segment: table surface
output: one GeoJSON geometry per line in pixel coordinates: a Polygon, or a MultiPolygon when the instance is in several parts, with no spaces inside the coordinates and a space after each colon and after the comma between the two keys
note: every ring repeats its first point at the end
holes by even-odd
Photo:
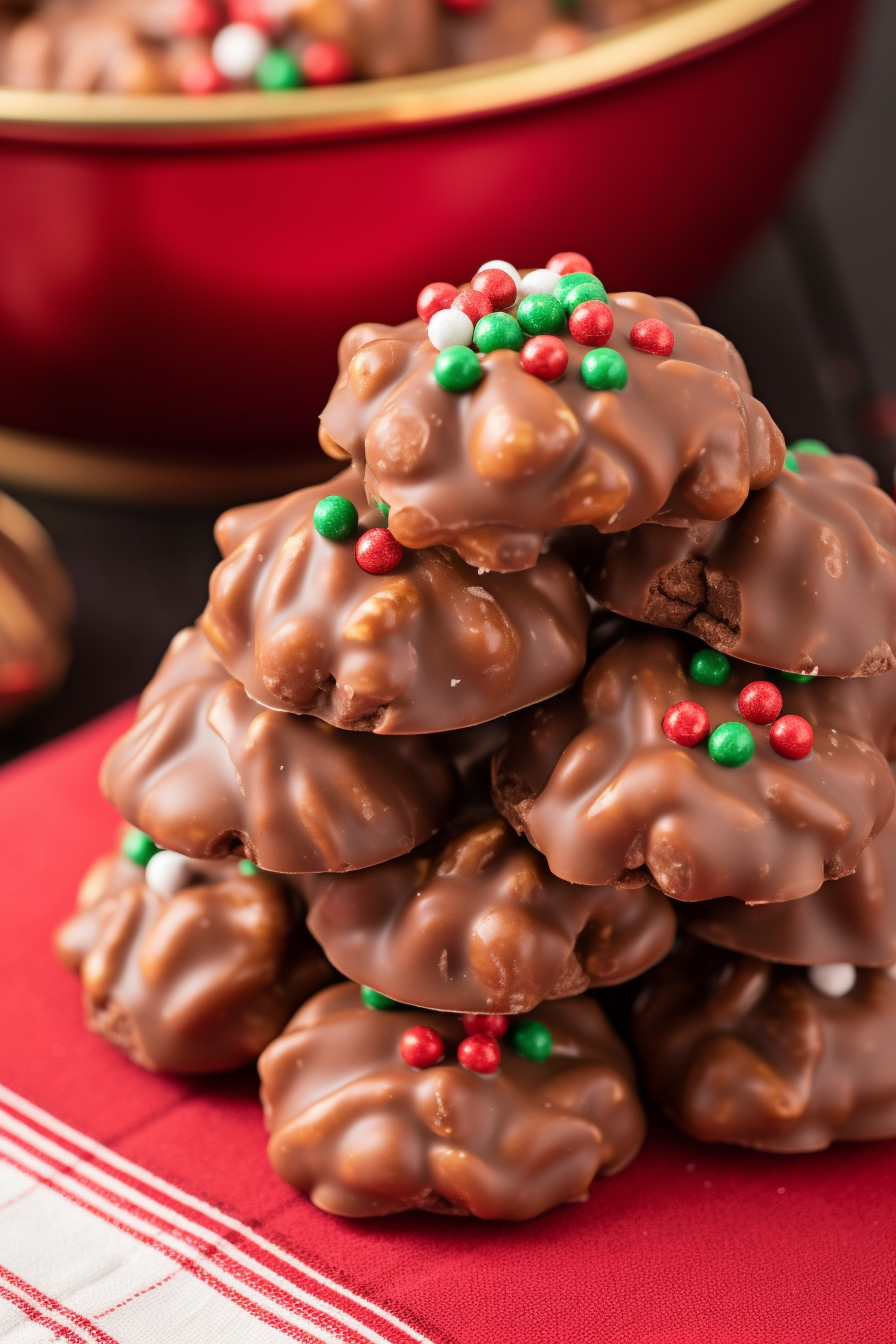
{"type": "MultiPolygon", "coordinates": [[[[817,436],[839,450],[859,453],[871,459],[889,488],[896,465],[896,272],[892,241],[896,234],[896,82],[892,77],[892,54],[896,49],[896,4],[891,0],[869,0],[867,22],[847,88],[832,122],[784,210],[723,282],[708,294],[688,296],[704,320],[728,334],[743,353],[758,395],[766,401],[788,439],[817,436]]],[[[17,492],[17,496],[47,525],[74,579],[79,601],[74,662],[64,691],[0,739],[0,761],[6,760],[77,725],[143,688],[172,634],[195,618],[204,604],[209,573],[218,556],[211,537],[216,508],[169,511],[90,505],[17,492]]]]}

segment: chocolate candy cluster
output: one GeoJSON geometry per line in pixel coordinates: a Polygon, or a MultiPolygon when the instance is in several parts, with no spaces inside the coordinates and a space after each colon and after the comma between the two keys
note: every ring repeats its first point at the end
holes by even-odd
{"type": "Polygon", "coordinates": [[[225,513],[216,532],[221,555],[198,626],[176,636],[128,731],[103,763],[102,788],[129,824],[119,853],[97,863],[57,944],[64,960],[81,971],[89,1025],[147,1067],[201,1073],[258,1058],[273,1167],[321,1208],[350,1217],[414,1210],[520,1220],[586,1195],[592,1182],[634,1159],[646,1128],[631,1057],[598,1003],[602,990],[632,981],[630,1034],[647,1094],[692,1136],[790,1152],[896,1133],[896,667],[896,508],[865,465],[807,441],[788,451],[732,347],[680,304],[635,293],[608,295],[585,256],[564,252],[531,273],[490,261],[464,286],[434,281],[419,294],[417,318],[399,327],[358,326],[342,340],[340,377],[322,417],[321,444],[345,465],[328,484],[225,513]]]}
{"type": "Polygon", "coordinates": [[[343,83],[352,79],[379,79],[527,53],[542,57],[561,56],[581,49],[597,31],[669,6],[671,0],[470,0],[205,0],[2,0],[0,7],[0,84],[23,89],[51,89],[87,93],[204,95],[251,88],[270,93],[343,83]]]}

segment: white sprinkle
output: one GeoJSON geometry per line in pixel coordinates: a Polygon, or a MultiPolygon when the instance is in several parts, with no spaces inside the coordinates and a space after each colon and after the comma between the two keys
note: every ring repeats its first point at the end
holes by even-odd
{"type": "Polygon", "coordinates": [[[474,326],[470,318],[460,310],[444,309],[434,314],[428,325],[427,334],[431,344],[440,352],[452,346],[470,346],[473,340],[474,326]]]}
{"type": "Polygon", "coordinates": [[[558,282],[558,277],[555,272],[545,269],[540,269],[531,272],[520,280],[518,290],[520,297],[526,297],[532,294],[552,294],[558,282]]]}
{"type": "Polygon", "coordinates": [[[245,23],[232,23],[221,29],[212,42],[211,51],[212,60],[219,73],[231,80],[240,81],[250,79],[268,48],[267,38],[256,26],[245,23]]]}
{"type": "Polygon", "coordinates": [[[856,967],[849,963],[828,963],[830,964],[808,967],[808,979],[815,989],[828,997],[837,998],[843,997],[851,991],[856,982],[856,967]]]}
{"type": "Polygon", "coordinates": [[[145,872],[145,882],[150,889],[161,896],[171,896],[193,883],[194,871],[191,861],[184,856],[168,850],[161,850],[152,856],[147,864],[145,872]]]}
{"type": "Polygon", "coordinates": [[[460,684],[461,678],[452,678],[450,681],[450,685],[452,688],[459,684],[460,684]]]}

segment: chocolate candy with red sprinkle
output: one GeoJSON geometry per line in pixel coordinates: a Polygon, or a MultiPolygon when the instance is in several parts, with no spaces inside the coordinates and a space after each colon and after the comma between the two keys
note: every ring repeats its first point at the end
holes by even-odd
{"type": "Polygon", "coordinates": [[[780,716],[783,705],[783,698],[780,689],[769,681],[754,681],[744,687],[737,698],[738,710],[745,719],[757,725],[767,725],[772,723],[780,716]]]}
{"type": "Polygon", "coordinates": [[[310,43],[301,55],[300,64],[301,73],[308,84],[321,86],[340,84],[348,81],[352,73],[351,58],[346,48],[339,42],[321,39],[310,43]]]}
{"type": "Polygon", "coordinates": [[[458,1046],[457,1057],[461,1065],[472,1072],[488,1075],[497,1072],[501,1061],[501,1049],[497,1039],[489,1033],[479,1032],[466,1037],[458,1046]]]}
{"type": "Polygon", "coordinates": [[[648,318],[635,323],[630,332],[630,343],[635,349],[647,353],[665,357],[671,356],[674,346],[674,336],[670,327],[659,319],[648,318]]]}
{"type": "Polygon", "coordinates": [[[462,1015],[463,1030],[470,1036],[484,1033],[498,1039],[502,1038],[506,1034],[510,1019],[504,1014],[486,1014],[466,1013],[462,1015]]]}
{"type": "Polygon", "coordinates": [[[812,727],[806,719],[799,715],[789,714],[781,717],[773,725],[770,731],[769,740],[774,750],[783,757],[790,760],[803,760],[811,753],[814,741],[814,733],[812,727]]]}
{"type": "Polygon", "coordinates": [[[593,299],[577,304],[569,318],[569,330],[572,337],[580,344],[595,347],[604,346],[614,331],[614,320],[612,311],[607,303],[593,299]]]}
{"type": "Polygon", "coordinates": [[[554,381],[562,376],[567,369],[569,358],[568,352],[563,342],[559,337],[551,335],[539,335],[528,340],[523,347],[520,356],[522,366],[526,372],[547,382],[554,381]]]}
{"type": "Polygon", "coordinates": [[[579,271],[594,274],[594,268],[589,259],[582,254],[572,251],[556,253],[548,262],[546,268],[562,276],[579,271]]]}
{"type": "Polygon", "coordinates": [[[492,302],[484,292],[473,290],[466,290],[458,294],[451,304],[451,308],[462,312],[473,322],[474,326],[484,317],[493,312],[492,302]]]}
{"type": "Polygon", "coordinates": [[[446,282],[433,282],[423,288],[417,298],[417,313],[422,320],[428,323],[436,312],[449,308],[458,294],[457,287],[446,282]]]}
{"type": "Polygon", "coordinates": [[[401,1057],[410,1067],[420,1069],[430,1067],[442,1061],[445,1057],[445,1048],[443,1038],[432,1028],[425,1025],[419,1025],[410,1028],[403,1033],[399,1046],[401,1057]]]}
{"type": "Polygon", "coordinates": [[[705,739],[709,732],[710,724],[709,715],[703,706],[693,701],[681,701],[671,707],[664,716],[662,725],[665,736],[678,745],[689,747],[695,746],[705,739]]]}
{"type": "Polygon", "coordinates": [[[471,286],[474,291],[484,294],[490,301],[494,311],[503,311],[512,306],[517,297],[517,286],[513,278],[504,271],[494,268],[478,272],[473,278],[471,286]]]}
{"type": "Polygon", "coordinates": [[[404,548],[387,528],[371,528],[359,538],[355,548],[356,561],[364,571],[370,574],[385,574],[396,568],[403,556],[404,548]]]}

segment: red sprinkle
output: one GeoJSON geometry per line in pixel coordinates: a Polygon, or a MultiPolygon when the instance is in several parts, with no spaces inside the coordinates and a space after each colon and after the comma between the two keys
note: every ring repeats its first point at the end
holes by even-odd
{"type": "Polygon", "coordinates": [[[443,4],[450,9],[460,13],[473,13],[485,7],[489,0],[443,0],[443,4]]]}
{"type": "Polygon", "coordinates": [[[400,1043],[400,1053],[403,1061],[411,1067],[420,1069],[433,1066],[445,1058],[445,1046],[442,1038],[433,1028],[423,1025],[408,1028],[403,1034],[400,1043]]]}
{"type": "Polygon", "coordinates": [[[614,331],[614,318],[609,305],[597,300],[588,300],[578,305],[569,318],[569,332],[578,343],[594,347],[604,346],[614,331]]]}
{"type": "Polygon", "coordinates": [[[457,1057],[462,1066],[473,1072],[484,1074],[493,1074],[499,1069],[501,1058],[501,1050],[497,1039],[491,1034],[479,1032],[468,1036],[458,1046],[457,1057]]]}
{"type": "Polygon", "coordinates": [[[276,19],[272,12],[265,5],[263,0],[226,0],[226,5],[229,21],[234,23],[238,22],[250,24],[265,31],[271,31],[276,23],[276,19]]]}
{"type": "Polygon", "coordinates": [[[780,689],[769,681],[756,681],[750,683],[743,688],[738,697],[738,710],[747,721],[759,725],[766,725],[775,721],[779,716],[783,707],[783,698],[780,689]]]}
{"type": "Polygon", "coordinates": [[[323,39],[309,44],[302,54],[300,61],[301,70],[307,82],[312,85],[332,85],[344,83],[350,79],[352,72],[351,58],[346,48],[337,42],[323,39]]]}
{"type": "Polygon", "coordinates": [[[25,660],[18,660],[0,664],[0,695],[19,695],[32,692],[41,685],[43,675],[41,665],[35,661],[25,660]]]}
{"type": "Polygon", "coordinates": [[[554,381],[563,375],[568,365],[569,357],[565,344],[559,337],[551,335],[539,335],[528,340],[522,348],[520,355],[522,366],[526,372],[546,381],[554,381]]]}
{"type": "Polygon", "coordinates": [[[571,274],[578,271],[594,274],[594,267],[590,260],[582,254],[570,251],[557,253],[548,261],[546,269],[552,270],[559,275],[571,274]]]}
{"type": "Polygon", "coordinates": [[[486,293],[474,290],[461,291],[452,302],[451,307],[464,313],[468,316],[475,325],[480,319],[493,311],[492,304],[486,293]]]}
{"type": "Polygon", "coordinates": [[[513,278],[504,271],[496,268],[479,271],[471,282],[473,290],[485,295],[491,303],[494,311],[504,310],[513,305],[517,297],[517,287],[513,278]]]}
{"type": "Polygon", "coordinates": [[[205,95],[220,92],[228,87],[228,81],[217,69],[209,56],[199,55],[186,63],[180,72],[179,85],[182,92],[189,95],[205,95]]]}
{"type": "Polygon", "coordinates": [[[385,574],[394,569],[402,559],[404,549],[388,528],[370,528],[358,538],[355,549],[355,556],[358,564],[366,572],[372,574],[385,574]]]}
{"type": "Polygon", "coordinates": [[[769,739],[774,750],[780,755],[791,760],[801,760],[808,756],[812,749],[814,741],[814,735],[812,727],[802,716],[791,714],[782,716],[771,727],[769,739]]]}
{"type": "Polygon", "coordinates": [[[505,1035],[509,1025],[509,1020],[507,1016],[499,1014],[479,1014],[467,1013],[462,1016],[462,1022],[464,1030],[469,1036],[485,1033],[499,1039],[505,1035]]]}
{"type": "Polygon", "coordinates": [[[417,312],[419,317],[428,323],[436,312],[449,308],[458,294],[457,287],[447,282],[434,282],[424,287],[418,296],[417,303],[417,312]]]}
{"type": "Polygon", "coordinates": [[[636,349],[646,353],[665,357],[671,355],[674,345],[674,335],[668,325],[658,319],[648,318],[636,323],[631,329],[630,338],[631,345],[636,349]]]}
{"type": "Polygon", "coordinates": [[[222,23],[219,12],[211,0],[180,0],[174,19],[174,30],[178,36],[194,36],[215,33],[222,23]]]}
{"type": "Polygon", "coordinates": [[[690,747],[697,745],[707,736],[710,726],[709,715],[703,706],[694,701],[682,701],[672,706],[664,716],[662,726],[667,738],[679,745],[690,747]]]}

